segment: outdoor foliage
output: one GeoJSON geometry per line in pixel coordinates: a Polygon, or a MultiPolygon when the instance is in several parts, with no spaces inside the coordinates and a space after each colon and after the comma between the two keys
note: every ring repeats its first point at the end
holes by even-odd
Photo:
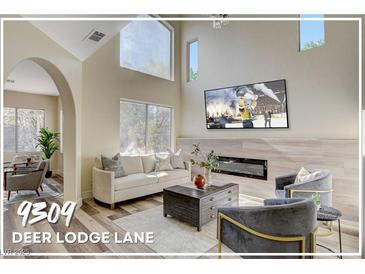
{"type": "Polygon", "coordinates": [[[316,41],[310,41],[305,43],[303,48],[302,49],[302,50],[306,50],[311,49],[316,47],[320,47],[320,46],[324,45],[324,41],[323,40],[320,40],[316,41]]]}
{"type": "Polygon", "coordinates": [[[121,146],[120,148],[122,153],[130,154],[139,153],[162,152],[167,151],[171,144],[171,108],[152,105],[148,105],[141,103],[121,102],[120,107],[120,138],[121,146]]]}
{"type": "MultiPolygon", "coordinates": [[[[171,79],[171,32],[166,26],[158,21],[131,21],[128,25],[123,28],[120,33],[120,66],[166,79],[171,79]]],[[[148,15],[138,16],[141,17],[152,18],[148,15]]]]}
{"type": "Polygon", "coordinates": [[[4,151],[7,152],[15,152],[16,147],[15,132],[16,124],[15,117],[15,108],[11,108],[5,107],[3,111],[4,115],[3,120],[4,126],[3,124],[4,140],[4,151]]]}
{"type": "Polygon", "coordinates": [[[36,150],[37,138],[38,134],[40,130],[44,125],[44,111],[42,110],[27,109],[21,108],[15,108],[6,107],[4,110],[4,150],[8,152],[30,152],[36,150]]]}
{"type": "Polygon", "coordinates": [[[195,80],[198,78],[198,73],[196,70],[195,73],[191,67],[190,69],[190,76],[189,77],[190,81],[195,80]]]}

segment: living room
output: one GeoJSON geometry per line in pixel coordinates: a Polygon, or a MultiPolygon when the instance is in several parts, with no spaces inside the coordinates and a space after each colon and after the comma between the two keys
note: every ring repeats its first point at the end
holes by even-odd
{"type": "MultiPolygon", "coordinates": [[[[11,79],[12,72],[23,62],[32,62],[46,71],[59,93],[54,129],[62,135],[62,160],[59,151],[52,157],[52,170],[62,178],[63,195],[41,198],[48,203],[76,202],[78,207],[69,228],[43,221],[32,225],[33,231],[72,232],[110,231],[120,233],[153,231],[155,236],[155,244],[62,244],[58,243],[25,245],[11,243],[11,234],[14,228],[25,231],[20,219],[14,218],[19,203],[11,204],[4,213],[5,248],[24,248],[40,257],[44,250],[48,253],[109,254],[147,253],[164,258],[188,253],[192,258],[207,257],[217,258],[219,252],[224,257],[252,256],[256,253],[272,253],[277,257],[292,253],[297,257],[313,255],[317,258],[351,258],[360,256],[360,157],[359,30],[359,21],[319,15],[295,17],[288,16],[283,20],[273,18],[266,20],[238,18],[229,15],[203,16],[203,20],[182,20],[144,15],[125,20],[11,20],[4,20],[4,79],[11,79]],[[186,189],[175,189],[187,184],[192,194],[201,197],[200,201],[225,191],[230,194],[227,212],[210,209],[208,221],[198,215],[198,226],[190,213],[185,216],[175,206],[180,202],[184,212],[190,212],[186,205],[192,201],[179,199],[186,189]],[[294,241],[287,246],[279,238],[276,242],[238,229],[221,216],[227,216],[267,236],[291,237],[299,236],[286,227],[306,228],[304,248],[294,241]],[[301,219],[283,211],[299,210],[289,205],[262,205],[272,198],[307,198],[293,203],[304,208],[301,219]],[[292,185],[300,171],[321,179],[303,188],[282,185],[283,181],[292,185]],[[243,174],[221,168],[228,160],[243,167],[259,168],[259,175],[250,169],[243,174]],[[275,218],[255,222],[253,208],[268,208],[281,211],[265,213],[275,218]],[[247,208],[251,216],[243,220],[228,208],[238,206],[247,208]],[[323,213],[327,219],[319,219],[312,207],[315,201],[328,208],[323,213]],[[226,98],[235,93],[237,106],[227,108],[226,98]],[[311,236],[318,225],[318,235],[330,230],[326,237],[311,236]],[[278,224],[282,231],[275,235],[275,222],[278,218],[283,222],[278,224]],[[217,92],[219,101],[210,100],[210,91],[217,92]],[[194,183],[207,185],[198,190],[194,183]],[[221,239],[215,235],[222,227],[221,239]],[[246,115],[254,116],[245,124],[246,115]],[[206,162],[202,159],[214,150],[206,162]],[[61,106],[63,119],[59,123],[61,106]]],[[[9,99],[13,91],[5,91],[4,107],[19,107],[9,99]]],[[[23,94],[23,107],[31,101],[23,94]]],[[[34,202],[40,199],[34,194],[34,202]]]]}

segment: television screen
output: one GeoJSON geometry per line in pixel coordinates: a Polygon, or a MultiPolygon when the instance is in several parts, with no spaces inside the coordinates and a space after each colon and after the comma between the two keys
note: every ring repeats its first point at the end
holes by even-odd
{"type": "Polygon", "coordinates": [[[286,88],[286,84],[285,80],[277,80],[275,81],[257,83],[210,90],[205,90],[206,120],[207,129],[231,129],[254,128],[289,128],[288,120],[286,88]]]}

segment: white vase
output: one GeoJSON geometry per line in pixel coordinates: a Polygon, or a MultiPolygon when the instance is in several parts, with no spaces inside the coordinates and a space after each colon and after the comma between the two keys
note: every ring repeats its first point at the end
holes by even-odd
{"type": "Polygon", "coordinates": [[[204,170],[204,176],[206,181],[206,185],[209,186],[211,186],[213,182],[212,181],[212,177],[211,170],[206,168],[204,170]]]}

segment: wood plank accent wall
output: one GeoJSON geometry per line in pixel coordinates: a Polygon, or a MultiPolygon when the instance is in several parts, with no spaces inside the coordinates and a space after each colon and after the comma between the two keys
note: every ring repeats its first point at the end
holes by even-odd
{"type": "MultiPolygon", "coordinates": [[[[239,192],[249,195],[255,195],[261,198],[265,198],[274,197],[275,177],[293,172],[297,172],[302,167],[309,169],[327,169],[331,171],[333,176],[333,206],[342,211],[344,219],[356,223],[358,222],[359,206],[359,140],[322,139],[282,138],[212,139],[187,138],[177,138],[176,145],[177,149],[182,148],[186,160],[191,158],[190,153],[192,149],[192,144],[200,143],[202,151],[209,151],[213,149],[221,156],[241,157],[268,160],[268,181],[221,174],[214,174],[215,178],[226,181],[232,181],[240,183],[242,191],[239,192]]],[[[202,172],[195,168],[193,170],[194,173],[202,172]]]]}

